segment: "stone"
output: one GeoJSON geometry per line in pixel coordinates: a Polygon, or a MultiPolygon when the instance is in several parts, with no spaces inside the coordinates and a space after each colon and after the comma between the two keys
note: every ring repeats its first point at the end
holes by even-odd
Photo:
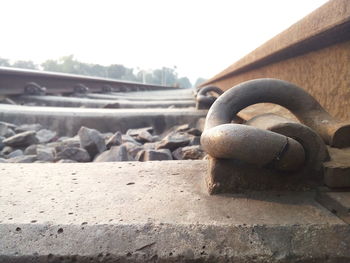
{"type": "Polygon", "coordinates": [[[148,142],[152,142],[153,141],[153,137],[148,131],[144,130],[143,130],[138,134],[139,135],[135,137],[136,140],[142,143],[148,142]]]}
{"type": "Polygon", "coordinates": [[[6,160],[10,163],[32,163],[37,160],[36,157],[36,155],[21,155],[23,156],[19,156],[8,159],[6,160]]]}
{"type": "Polygon", "coordinates": [[[76,161],[69,159],[62,159],[56,162],[57,163],[76,163],[76,161]]]}
{"type": "Polygon", "coordinates": [[[190,125],[188,124],[184,124],[179,126],[178,125],[175,129],[175,132],[184,132],[189,130],[190,129],[190,125]]]}
{"type": "Polygon", "coordinates": [[[202,137],[198,136],[194,136],[190,141],[189,145],[200,145],[200,138],[202,137]]]}
{"type": "Polygon", "coordinates": [[[106,146],[105,141],[101,133],[94,129],[92,129],[82,126],[78,132],[78,134],[81,146],[83,148],[90,154],[91,158],[93,158],[98,154],[103,152],[107,149],[106,146]]]}
{"type": "Polygon", "coordinates": [[[156,148],[158,144],[156,143],[152,143],[148,142],[150,143],[145,143],[143,144],[143,148],[146,150],[156,150],[156,148]]]}
{"type": "Polygon", "coordinates": [[[38,147],[36,151],[37,153],[36,152],[37,159],[41,161],[50,162],[54,161],[55,157],[55,152],[53,148],[47,147],[38,147]]]}
{"type": "Polygon", "coordinates": [[[128,153],[126,147],[123,145],[119,146],[112,146],[111,149],[104,152],[100,154],[95,158],[94,162],[113,162],[128,161],[128,153]]]}
{"type": "Polygon", "coordinates": [[[5,143],[4,145],[3,140],[6,138],[1,136],[0,137],[0,151],[5,147],[5,143]]]}
{"type": "Polygon", "coordinates": [[[19,149],[18,149],[16,150],[15,150],[10,153],[5,157],[10,158],[11,158],[24,155],[23,151],[19,149]]]}
{"type": "Polygon", "coordinates": [[[7,163],[7,160],[3,158],[0,158],[0,163],[7,163]]]}
{"type": "Polygon", "coordinates": [[[118,146],[122,144],[123,143],[122,138],[122,133],[118,131],[110,137],[106,142],[106,148],[109,149],[113,146],[118,146]]]}
{"type": "Polygon", "coordinates": [[[133,159],[136,158],[137,153],[145,149],[143,147],[130,142],[126,142],[122,144],[122,145],[126,147],[127,151],[129,154],[133,159]]]}
{"type": "Polygon", "coordinates": [[[36,155],[37,153],[37,147],[40,145],[36,144],[33,144],[31,145],[26,148],[25,147],[24,154],[27,155],[36,155]]]}
{"type": "Polygon", "coordinates": [[[35,135],[36,135],[36,132],[34,131],[24,131],[26,132],[22,132],[10,137],[9,137],[2,141],[5,145],[15,147],[26,147],[32,144],[34,144],[38,143],[38,140],[35,135]]]}
{"type": "Polygon", "coordinates": [[[5,148],[4,146],[0,154],[3,156],[5,156],[9,154],[13,151],[14,151],[14,148],[9,146],[5,146],[5,148]]]}
{"type": "Polygon", "coordinates": [[[199,145],[195,145],[191,146],[181,147],[172,152],[174,159],[179,160],[186,160],[193,159],[191,160],[202,159],[205,155],[205,153],[199,145]]]}
{"type": "Polygon", "coordinates": [[[197,136],[201,136],[202,132],[198,129],[196,128],[192,128],[187,131],[186,132],[191,135],[197,136]]]}
{"type": "Polygon", "coordinates": [[[78,162],[89,162],[91,159],[89,153],[84,149],[76,147],[64,147],[61,152],[56,153],[56,160],[63,159],[69,159],[74,160],[78,162]]]}
{"type": "Polygon", "coordinates": [[[136,157],[137,160],[140,161],[144,162],[145,161],[154,161],[169,160],[173,160],[170,150],[166,149],[161,149],[159,150],[144,150],[139,152],[136,157]]]}
{"type": "Polygon", "coordinates": [[[2,125],[5,125],[13,130],[15,130],[17,127],[17,125],[7,122],[0,121],[1,126],[2,125]]]}
{"type": "Polygon", "coordinates": [[[4,137],[8,137],[7,135],[10,128],[4,123],[0,122],[0,136],[4,137]]]}
{"type": "Polygon", "coordinates": [[[40,144],[41,143],[48,143],[52,141],[56,138],[57,134],[56,132],[46,129],[42,129],[36,132],[36,136],[40,144]]]}
{"type": "Polygon", "coordinates": [[[192,136],[187,134],[181,133],[176,133],[167,136],[161,140],[158,144],[157,149],[170,149],[168,150],[173,151],[176,149],[180,147],[183,147],[188,145],[192,137],[192,136]]]}
{"type": "Polygon", "coordinates": [[[160,136],[156,135],[155,135],[153,136],[152,137],[152,142],[155,142],[160,140],[160,136]]]}
{"type": "Polygon", "coordinates": [[[123,134],[122,137],[122,141],[123,143],[130,142],[137,145],[142,145],[142,144],[136,141],[132,136],[125,134],[123,134]]]}
{"type": "Polygon", "coordinates": [[[151,127],[147,127],[135,129],[129,129],[126,134],[133,137],[137,137],[142,131],[145,131],[151,134],[152,134],[154,129],[150,126],[151,127]]]}
{"type": "Polygon", "coordinates": [[[39,124],[25,124],[18,126],[15,128],[15,132],[18,133],[20,133],[28,131],[35,131],[35,132],[40,130],[41,128],[42,130],[42,126],[39,124]]]}
{"type": "Polygon", "coordinates": [[[47,146],[52,147],[54,147],[56,152],[59,152],[63,150],[64,148],[69,147],[75,147],[79,148],[80,146],[80,142],[78,138],[67,138],[69,139],[65,139],[60,142],[55,142],[47,144],[47,146]]]}

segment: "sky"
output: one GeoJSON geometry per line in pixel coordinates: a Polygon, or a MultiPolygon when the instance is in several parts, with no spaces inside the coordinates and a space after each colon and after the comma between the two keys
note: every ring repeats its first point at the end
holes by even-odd
{"type": "Polygon", "coordinates": [[[293,24],[328,1],[326,0],[0,0],[0,57],[12,60],[31,60],[39,64],[48,59],[55,59],[72,54],[80,61],[104,65],[120,64],[137,69],[152,69],[164,67],[176,68],[180,76],[188,76],[193,83],[199,77],[210,78],[293,24]]]}

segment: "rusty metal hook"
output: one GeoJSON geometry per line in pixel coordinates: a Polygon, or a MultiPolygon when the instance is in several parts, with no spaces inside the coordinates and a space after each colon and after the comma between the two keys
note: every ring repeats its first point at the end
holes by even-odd
{"type": "Polygon", "coordinates": [[[223,91],[217,87],[215,86],[207,86],[199,90],[196,96],[196,103],[197,101],[196,108],[199,109],[209,109],[212,104],[214,103],[217,98],[217,97],[209,95],[208,94],[209,92],[213,92],[219,95],[223,94],[223,91]]]}
{"type": "Polygon", "coordinates": [[[323,139],[326,143],[332,146],[341,148],[350,146],[350,123],[341,122],[332,117],[310,94],[292,83],[276,79],[256,79],[239,84],[227,91],[214,102],[207,115],[205,127],[204,138],[206,137],[206,131],[216,126],[223,124],[230,123],[236,114],[243,109],[251,105],[258,103],[272,103],[280,105],[288,109],[304,124],[317,132],[323,139]]]}

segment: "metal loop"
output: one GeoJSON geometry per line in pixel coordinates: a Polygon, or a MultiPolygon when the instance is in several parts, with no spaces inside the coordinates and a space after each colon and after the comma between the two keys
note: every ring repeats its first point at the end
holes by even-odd
{"type": "Polygon", "coordinates": [[[79,93],[83,94],[88,93],[89,89],[86,85],[79,83],[80,84],[76,84],[74,87],[74,91],[75,93],[79,93]]]}
{"type": "Polygon", "coordinates": [[[38,84],[34,82],[30,82],[26,84],[24,89],[24,93],[30,95],[40,95],[45,94],[46,90],[46,88],[44,87],[42,87],[38,84]]]}
{"type": "Polygon", "coordinates": [[[213,92],[219,95],[223,94],[223,91],[217,87],[215,86],[207,86],[201,89],[200,89],[196,95],[196,103],[197,101],[196,108],[199,109],[209,109],[213,103],[214,103],[217,98],[217,97],[207,94],[210,92],[213,92]]]}
{"type": "Polygon", "coordinates": [[[206,118],[205,131],[221,124],[230,123],[239,111],[251,105],[258,103],[272,103],[280,105],[291,111],[301,122],[317,132],[323,139],[326,143],[332,146],[341,148],[350,146],[350,123],[341,122],[332,117],[310,94],[295,85],[288,82],[276,79],[256,79],[239,84],[227,91],[214,102],[209,111],[206,118]]]}

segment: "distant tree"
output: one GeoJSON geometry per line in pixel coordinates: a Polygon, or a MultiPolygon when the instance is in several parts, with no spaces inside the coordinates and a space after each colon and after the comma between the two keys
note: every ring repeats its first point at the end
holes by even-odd
{"type": "Polygon", "coordinates": [[[196,87],[197,87],[206,81],[207,79],[199,77],[196,81],[194,85],[196,87]]]}
{"type": "Polygon", "coordinates": [[[28,61],[20,60],[19,61],[15,61],[12,65],[12,67],[27,69],[37,69],[37,65],[35,65],[32,61],[28,61]]]}
{"type": "Polygon", "coordinates": [[[10,67],[10,63],[9,63],[8,59],[0,58],[0,66],[6,67],[10,67]]]}
{"type": "Polygon", "coordinates": [[[191,82],[190,81],[187,77],[181,77],[183,78],[180,78],[177,80],[177,84],[178,82],[180,88],[191,88],[192,86],[191,82]]]}

